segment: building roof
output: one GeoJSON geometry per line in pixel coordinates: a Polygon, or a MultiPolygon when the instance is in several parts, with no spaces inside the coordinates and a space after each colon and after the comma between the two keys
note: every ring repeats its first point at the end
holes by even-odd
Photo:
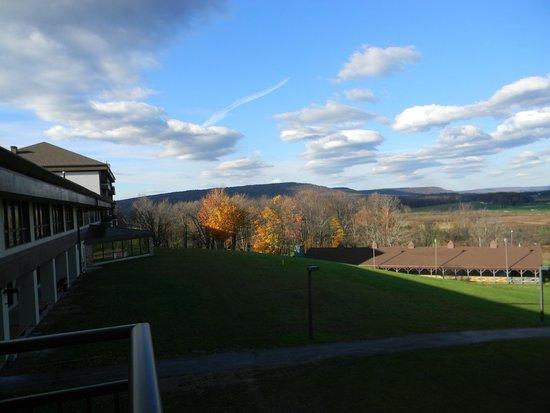
{"type": "MultiPolygon", "coordinates": [[[[12,171],[64,188],[93,198],[101,200],[112,205],[112,201],[86,188],[60,176],[55,174],[31,161],[24,158],[4,148],[0,147],[0,166],[12,171]]],[[[2,186],[0,184],[0,191],[2,190],[2,186]]]]}
{"type": "Polygon", "coordinates": [[[437,263],[435,247],[418,247],[410,248],[398,246],[377,248],[375,260],[373,260],[373,250],[369,248],[312,248],[306,253],[307,257],[371,266],[375,265],[382,268],[419,268],[428,269],[436,267],[446,269],[463,269],[504,270],[508,268],[512,270],[538,270],[542,264],[542,255],[540,246],[526,247],[506,247],[502,246],[497,248],[483,247],[464,247],[460,246],[449,248],[442,246],[437,248],[437,263]],[[353,256],[353,263],[349,260],[353,256]]]}
{"type": "Polygon", "coordinates": [[[46,142],[42,142],[32,145],[17,149],[17,154],[45,168],[50,169],[58,167],[67,167],[71,166],[78,167],[107,167],[107,164],[57,146],[46,142]]]}
{"type": "Polygon", "coordinates": [[[83,238],[87,243],[92,244],[108,241],[114,241],[138,238],[152,237],[152,232],[148,231],[129,228],[112,227],[99,224],[95,224],[89,226],[83,238]]]}

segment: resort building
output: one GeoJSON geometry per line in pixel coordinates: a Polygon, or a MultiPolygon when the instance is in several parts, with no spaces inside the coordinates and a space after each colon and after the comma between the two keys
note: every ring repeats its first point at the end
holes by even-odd
{"type": "Polygon", "coordinates": [[[417,247],[412,243],[405,247],[400,246],[368,248],[311,248],[306,253],[307,257],[389,270],[403,273],[459,279],[471,281],[507,283],[518,283],[537,282],[542,270],[542,254],[540,246],[524,247],[504,245],[499,246],[493,241],[489,247],[456,246],[451,240],[445,246],[417,247]]]}
{"type": "Polygon", "coordinates": [[[45,142],[41,142],[27,147],[19,148],[12,146],[11,151],[20,156],[52,172],[78,184],[112,201],[115,194],[115,188],[114,186],[115,178],[108,163],[104,163],[45,142]]]}
{"type": "Polygon", "coordinates": [[[108,262],[153,254],[151,234],[145,231],[117,228],[113,213],[114,178],[109,165],[46,143],[41,143],[24,148],[0,149],[0,340],[7,340],[26,335],[57,300],[86,269],[100,262],[108,262]]]}

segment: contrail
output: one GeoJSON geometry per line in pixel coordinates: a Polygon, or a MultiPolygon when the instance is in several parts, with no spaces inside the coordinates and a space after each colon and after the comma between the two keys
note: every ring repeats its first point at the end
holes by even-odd
{"type": "Polygon", "coordinates": [[[281,87],[289,81],[290,77],[287,77],[275,85],[269,88],[238,99],[229,105],[211,115],[203,124],[203,126],[211,126],[215,124],[226,117],[230,112],[239,107],[245,104],[253,101],[263,97],[273,92],[281,87]]]}

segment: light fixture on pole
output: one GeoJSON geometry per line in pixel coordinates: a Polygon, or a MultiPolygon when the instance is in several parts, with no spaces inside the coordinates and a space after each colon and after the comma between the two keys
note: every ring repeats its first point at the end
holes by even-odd
{"type": "Polygon", "coordinates": [[[511,229],[510,232],[510,246],[513,247],[513,229],[511,229]]]}
{"type": "Polygon", "coordinates": [[[312,272],[318,271],[320,267],[311,265],[307,267],[308,277],[308,329],[309,339],[313,341],[313,318],[312,289],[312,272]]]}
{"type": "Polygon", "coordinates": [[[438,266],[437,259],[437,240],[435,237],[434,241],[434,245],[435,259],[435,263],[434,268],[435,266],[435,272],[437,272],[437,264],[438,266]]]}
{"type": "Polygon", "coordinates": [[[508,279],[509,277],[508,258],[507,246],[508,246],[507,242],[507,238],[504,238],[505,248],[505,261],[506,275],[508,279]]]}
{"type": "Polygon", "coordinates": [[[377,244],[374,240],[372,243],[373,265],[373,267],[376,267],[376,253],[375,253],[377,246],[377,244]]]}

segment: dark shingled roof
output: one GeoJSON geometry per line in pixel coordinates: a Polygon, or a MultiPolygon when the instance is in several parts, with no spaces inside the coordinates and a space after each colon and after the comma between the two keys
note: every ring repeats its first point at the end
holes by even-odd
{"type": "Polygon", "coordinates": [[[31,161],[30,161],[0,146],[0,166],[8,169],[34,178],[42,181],[68,189],[112,204],[112,201],[86,188],[60,176],[55,174],[31,161]]]}
{"type": "MultiPolygon", "coordinates": [[[[542,264],[542,255],[540,246],[526,247],[507,247],[501,246],[497,248],[481,247],[465,247],[459,246],[452,248],[442,246],[437,248],[437,267],[447,269],[470,269],[501,270],[506,269],[506,254],[509,270],[538,270],[542,264]]],[[[410,248],[399,246],[395,247],[382,247],[376,249],[376,266],[383,268],[423,268],[427,269],[434,268],[436,264],[434,247],[420,247],[410,248]]],[[[371,248],[311,248],[306,253],[306,257],[370,266],[374,265],[371,248]]]]}
{"type": "Polygon", "coordinates": [[[118,227],[114,228],[98,224],[94,224],[89,226],[83,238],[87,243],[92,244],[108,241],[113,241],[137,238],[151,237],[152,233],[150,231],[127,228],[122,228],[118,227]]]}
{"type": "Polygon", "coordinates": [[[45,168],[50,169],[57,167],[73,166],[82,167],[88,166],[97,167],[107,167],[107,164],[79,154],[45,142],[41,142],[33,145],[17,149],[17,154],[22,157],[39,165],[45,168]]]}

